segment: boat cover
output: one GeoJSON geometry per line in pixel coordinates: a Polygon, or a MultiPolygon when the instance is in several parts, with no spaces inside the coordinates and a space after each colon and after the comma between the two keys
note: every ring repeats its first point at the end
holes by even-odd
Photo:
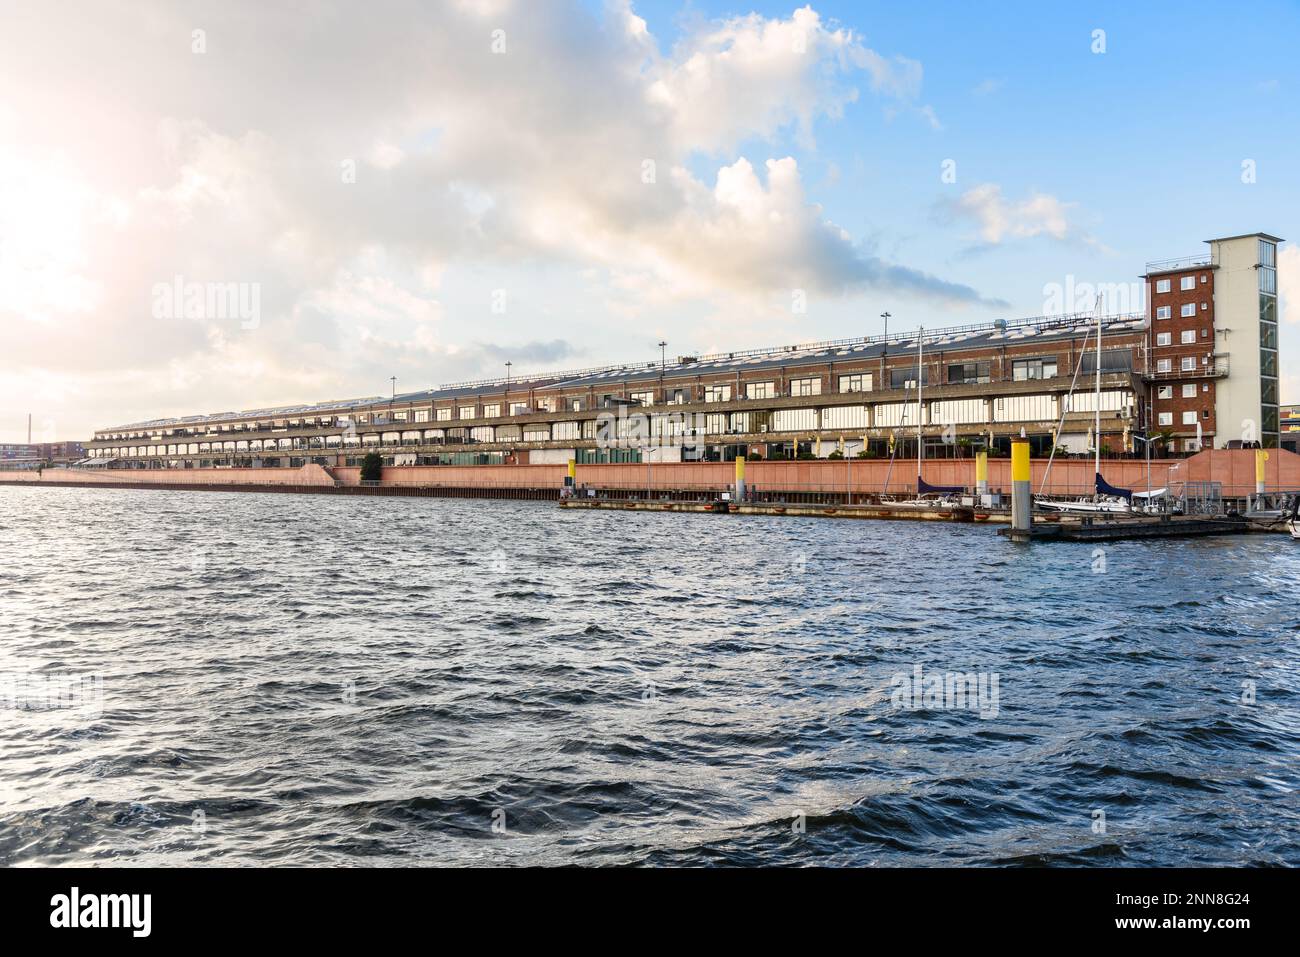
{"type": "Polygon", "coordinates": [[[1095,476],[1095,488],[1097,494],[1116,496],[1122,498],[1127,501],[1131,502],[1133,494],[1131,490],[1115,487],[1106,482],[1099,471],[1095,476]]]}
{"type": "Polygon", "coordinates": [[[940,494],[957,494],[965,491],[964,487],[956,486],[950,486],[932,485],[924,481],[925,480],[918,475],[918,494],[925,494],[929,493],[940,494]]]}

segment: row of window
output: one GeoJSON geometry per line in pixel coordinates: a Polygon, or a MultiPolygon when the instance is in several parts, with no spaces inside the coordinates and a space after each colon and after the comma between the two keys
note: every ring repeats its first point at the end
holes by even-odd
{"type": "MultiPolygon", "coordinates": [[[[1198,364],[1195,356],[1185,356],[1180,359],[1179,371],[1190,372],[1196,371],[1198,364]]],[[[1173,371],[1172,359],[1168,358],[1158,358],[1156,361],[1156,369],[1157,373],[1168,373],[1173,371]]],[[[1208,360],[1203,357],[1202,362],[1208,365],[1208,360]]]]}
{"type": "MultiPolygon", "coordinates": [[[[1184,276],[1180,278],[1180,291],[1187,291],[1194,290],[1197,285],[1197,276],[1184,276]]],[[[1156,293],[1169,293],[1171,290],[1171,278],[1156,279],[1156,293]]],[[[1200,277],[1200,283],[1204,284],[1208,282],[1208,276],[1203,273],[1200,277]]]]}
{"type": "MultiPolygon", "coordinates": [[[[1183,330],[1180,334],[1180,344],[1186,345],[1197,343],[1197,333],[1195,329],[1188,330],[1183,330]]],[[[1156,334],[1156,346],[1168,346],[1172,345],[1172,334],[1168,332],[1162,332],[1156,334]]],[[[1201,338],[1208,338],[1208,328],[1201,328],[1201,338]]]]}
{"type": "MultiPolygon", "coordinates": [[[[1198,386],[1194,383],[1184,383],[1180,387],[1181,398],[1195,398],[1198,392],[1198,386]]],[[[1157,399],[1166,400],[1170,400],[1174,398],[1174,386],[1170,385],[1162,385],[1157,387],[1157,399]]],[[[1208,392],[1209,388],[1208,382],[1201,385],[1201,391],[1208,392]]]]}
{"type": "MultiPolygon", "coordinates": [[[[1181,424],[1187,426],[1193,426],[1197,423],[1198,415],[1195,410],[1188,410],[1181,413],[1181,424]]],[[[1157,421],[1159,426],[1169,426],[1173,425],[1173,412],[1159,412],[1157,415],[1157,421]]],[[[1209,410],[1202,410],[1201,418],[1208,420],[1210,415],[1209,410]]]]}
{"type": "MultiPolygon", "coordinates": [[[[1195,317],[1197,314],[1197,307],[1196,303],[1185,303],[1180,306],[1180,316],[1184,318],[1195,317]]],[[[1157,319],[1170,319],[1172,315],[1171,306],[1165,305],[1157,306],[1155,311],[1157,319]]],[[[1208,303],[1202,302],[1199,307],[1203,311],[1208,311],[1208,303]]]]}

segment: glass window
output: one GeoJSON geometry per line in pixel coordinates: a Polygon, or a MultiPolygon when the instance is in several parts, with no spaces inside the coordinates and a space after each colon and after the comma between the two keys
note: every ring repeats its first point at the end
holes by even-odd
{"type": "Polygon", "coordinates": [[[458,417],[461,419],[470,419],[475,417],[475,408],[471,406],[466,406],[464,407],[460,407],[458,411],[458,417]]]}
{"type": "Polygon", "coordinates": [[[1276,267],[1276,246],[1271,242],[1261,239],[1259,242],[1259,253],[1260,265],[1271,267],[1276,267]]]}
{"type": "Polygon", "coordinates": [[[1165,279],[1158,279],[1156,282],[1156,293],[1168,293],[1171,289],[1171,280],[1167,278],[1165,279]]]}
{"type": "Polygon", "coordinates": [[[704,391],[704,402],[722,402],[731,400],[731,385],[706,385],[704,391]]]}
{"type": "Polygon", "coordinates": [[[1180,278],[1180,289],[1184,291],[1194,289],[1196,285],[1196,280],[1195,276],[1185,276],[1180,278]]]}
{"type": "Polygon", "coordinates": [[[445,408],[437,408],[436,413],[436,421],[449,421],[452,417],[452,410],[449,406],[445,408]]]}
{"type": "Polygon", "coordinates": [[[1182,413],[1182,425],[1195,425],[1197,421],[1197,414],[1195,410],[1187,410],[1182,413]]]}
{"type": "Polygon", "coordinates": [[[1195,383],[1188,383],[1182,385],[1181,393],[1183,398],[1195,398],[1197,394],[1197,388],[1195,383]]]}
{"type": "Polygon", "coordinates": [[[1167,332],[1162,332],[1157,334],[1156,342],[1157,346],[1167,346],[1171,345],[1172,337],[1171,333],[1167,332]]]}
{"type": "Polygon", "coordinates": [[[769,381],[764,382],[750,382],[745,385],[746,398],[751,399],[765,399],[775,397],[775,382],[769,381]]]}
{"type": "Polygon", "coordinates": [[[1197,340],[1196,330],[1193,329],[1189,330],[1183,330],[1181,333],[1180,340],[1181,344],[1195,344],[1197,340]]]}
{"type": "Polygon", "coordinates": [[[1172,412],[1160,412],[1158,415],[1158,424],[1161,426],[1171,426],[1173,421],[1173,416],[1172,412]]]}
{"type": "MultiPolygon", "coordinates": [[[[890,370],[890,378],[891,388],[916,388],[917,367],[913,366],[909,368],[898,368],[890,370]]],[[[929,384],[928,367],[924,370],[922,378],[923,384],[929,384]]]]}
{"type": "Polygon", "coordinates": [[[1167,358],[1161,358],[1157,360],[1157,372],[1171,372],[1171,360],[1167,358]]]}
{"type": "Polygon", "coordinates": [[[1273,323],[1263,322],[1260,324],[1261,340],[1260,345],[1264,348],[1273,350],[1277,349],[1278,341],[1277,325],[1273,323]]]}
{"type": "Polygon", "coordinates": [[[1265,376],[1277,377],[1277,369],[1277,352],[1270,350],[1261,350],[1260,365],[1260,375],[1265,376]]]}
{"type": "Polygon", "coordinates": [[[819,395],[821,392],[821,382],[820,378],[802,378],[790,380],[790,396],[804,396],[819,395]]]}
{"type": "Polygon", "coordinates": [[[1192,356],[1186,356],[1181,359],[1181,363],[1180,365],[1181,371],[1196,371],[1196,358],[1192,356]]]}
{"type": "Polygon", "coordinates": [[[1171,318],[1171,306],[1165,305],[1156,307],[1156,319],[1167,319],[1171,318]]]}
{"type": "Polygon", "coordinates": [[[1157,398],[1163,400],[1168,400],[1173,398],[1173,385],[1162,385],[1157,387],[1157,398]]]}
{"type": "Polygon", "coordinates": [[[1260,317],[1261,321],[1272,322],[1277,322],[1277,298],[1273,296],[1260,295],[1260,317]]]}
{"type": "Polygon", "coordinates": [[[867,373],[839,376],[839,391],[843,393],[848,392],[864,392],[872,390],[872,375],[867,373]]]}
{"type": "Polygon", "coordinates": [[[488,404],[484,406],[483,413],[483,417],[494,418],[500,416],[500,404],[488,404]]]}
{"type": "Polygon", "coordinates": [[[1197,310],[1195,303],[1186,303],[1181,306],[1180,313],[1181,317],[1195,317],[1197,310]]]}
{"type": "Polygon", "coordinates": [[[1020,381],[1052,378],[1057,375],[1057,361],[1055,357],[1013,360],[1013,380],[1020,381]]]}
{"type": "Polygon", "coordinates": [[[1265,405],[1276,405],[1278,402],[1278,380],[1273,378],[1263,378],[1261,381],[1261,402],[1265,405]]]}
{"type": "Polygon", "coordinates": [[[955,384],[985,384],[991,382],[991,362],[968,362],[959,364],[953,364],[948,366],[948,382],[955,384]]]}
{"type": "Polygon", "coordinates": [[[1260,266],[1259,271],[1259,287],[1261,293],[1269,295],[1275,295],[1277,290],[1276,281],[1276,270],[1273,268],[1260,266]]]}

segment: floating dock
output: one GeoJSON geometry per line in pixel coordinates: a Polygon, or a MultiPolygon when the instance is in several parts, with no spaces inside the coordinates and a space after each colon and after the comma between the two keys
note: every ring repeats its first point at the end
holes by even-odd
{"type": "Polygon", "coordinates": [[[1027,530],[1009,527],[997,530],[999,534],[1018,542],[1051,541],[1109,541],[1177,537],[1193,537],[1246,534],[1256,530],[1250,522],[1240,519],[1169,516],[1158,518],[1142,518],[1114,521],[1085,520],[1035,523],[1027,530]]]}

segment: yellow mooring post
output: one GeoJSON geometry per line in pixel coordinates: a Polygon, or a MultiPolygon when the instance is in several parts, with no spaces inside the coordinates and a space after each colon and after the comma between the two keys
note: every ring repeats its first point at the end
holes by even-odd
{"type": "Polygon", "coordinates": [[[568,485],[570,488],[570,494],[577,497],[576,480],[576,459],[569,459],[567,463],[568,485]]]}
{"type": "Polygon", "coordinates": [[[988,493],[988,453],[986,449],[977,451],[976,455],[975,464],[976,490],[978,495],[984,495],[988,493]]]}
{"type": "Polygon", "coordinates": [[[735,458],[735,488],[737,501],[743,501],[745,497],[745,466],[746,460],[743,455],[735,458]]]}
{"type": "Polygon", "coordinates": [[[1029,532],[1032,524],[1032,502],[1030,452],[1029,443],[1026,438],[1013,438],[1011,446],[1012,494],[1012,531],[1029,532]]]}
{"type": "Polygon", "coordinates": [[[1268,452],[1261,448],[1255,450],[1255,469],[1256,495],[1262,495],[1265,491],[1265,464],[1269,458],[1268,452]]]}

